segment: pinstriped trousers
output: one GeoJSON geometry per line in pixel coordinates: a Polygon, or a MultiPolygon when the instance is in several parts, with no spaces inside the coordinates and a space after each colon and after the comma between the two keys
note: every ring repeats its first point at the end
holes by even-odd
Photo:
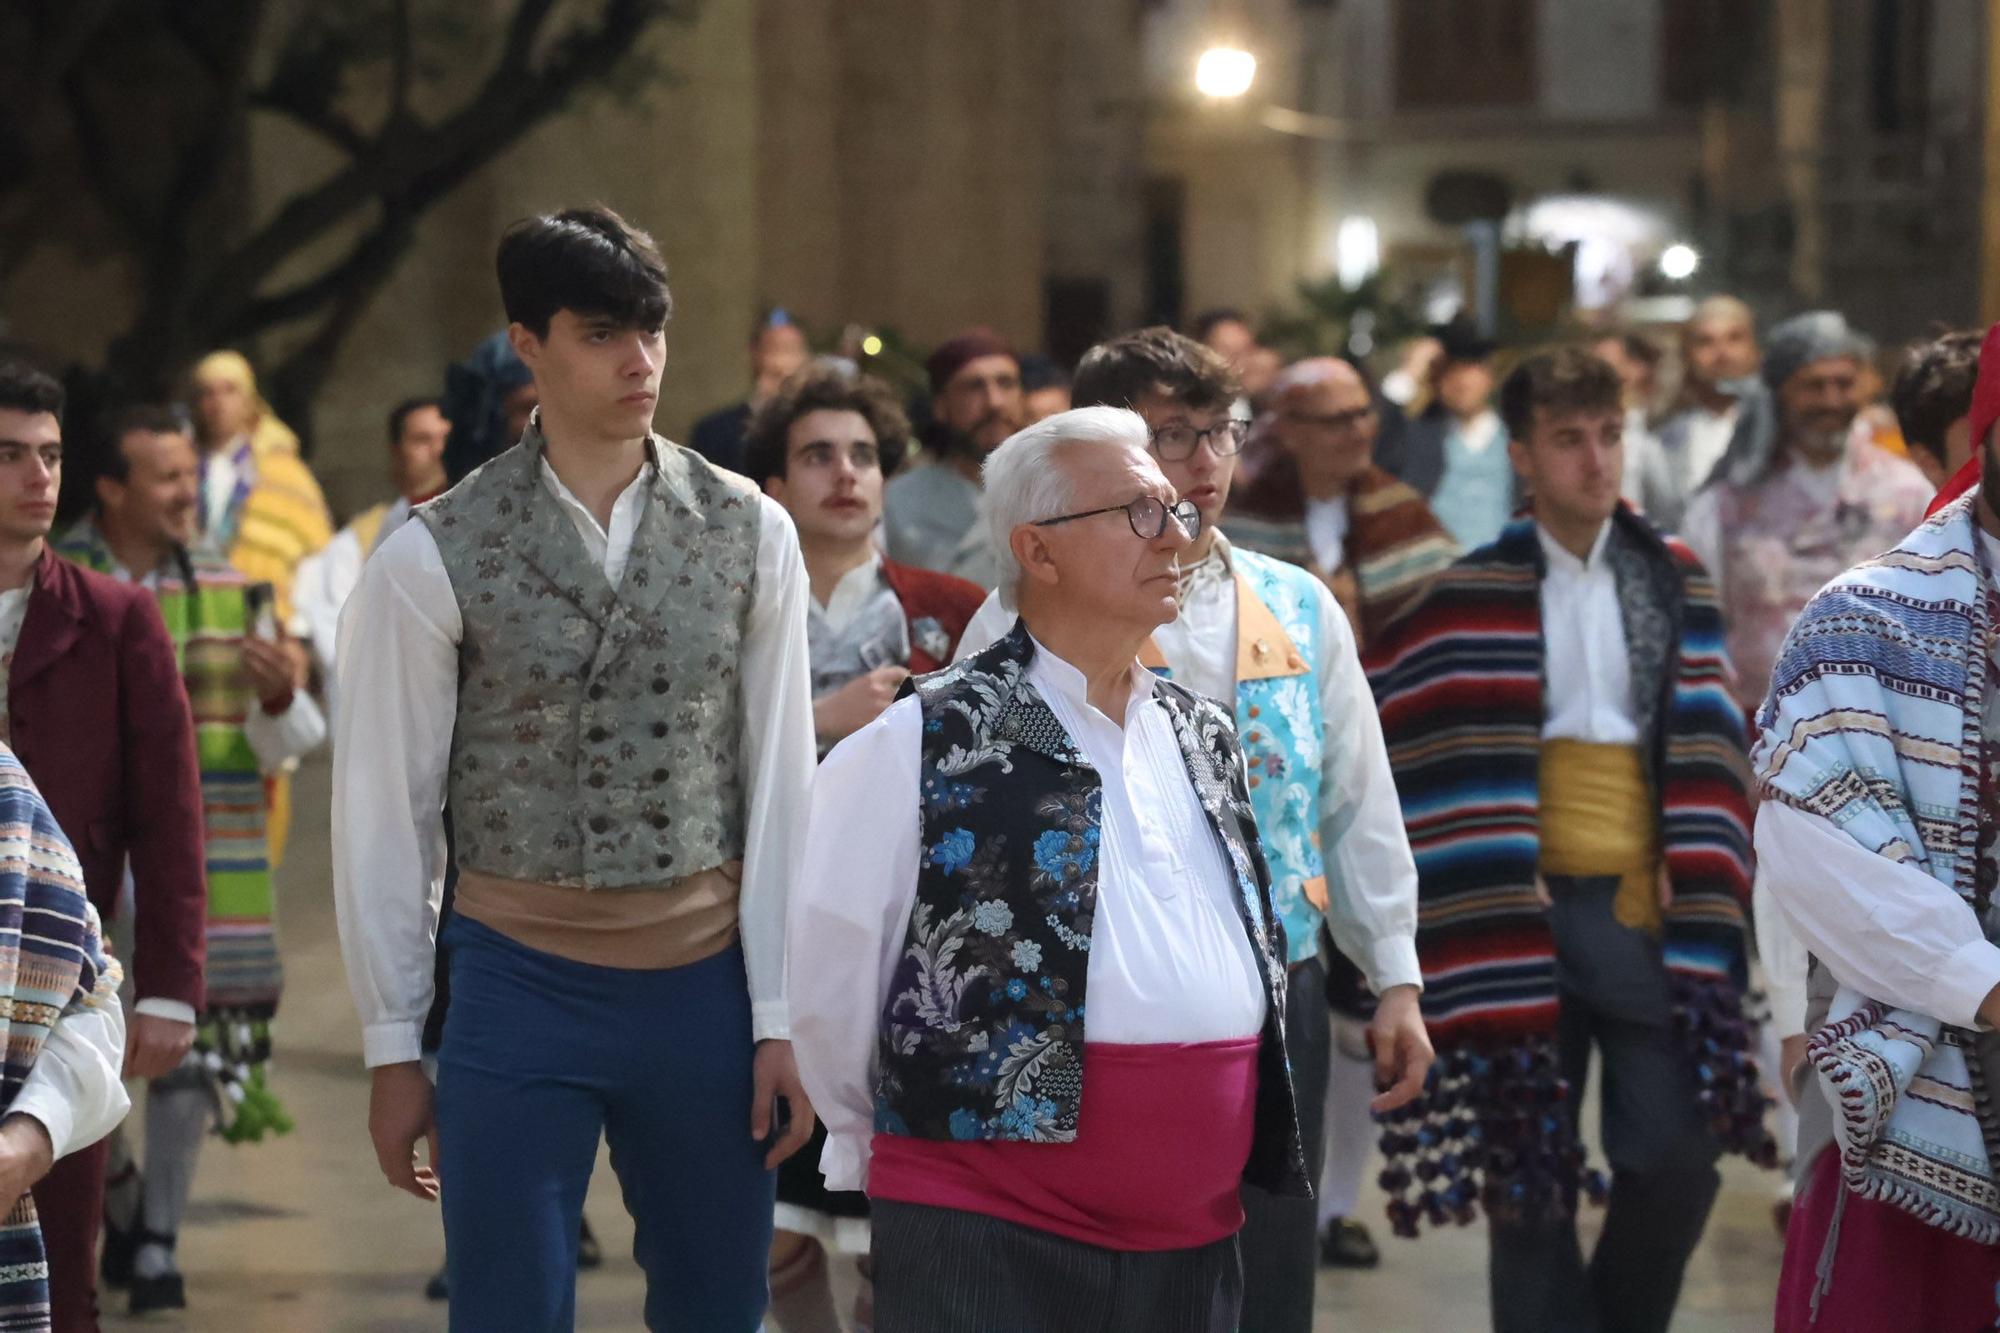
{"type": "Polygon", "coordinates": [[[1152,1252],[1115,1251],[968,1211],[879,1200],[872,1204],[875,1333],[1231,1333],[1237,1326],[1242,1294],[1241,1265],[1235,1236],[1192,1249],[1152,1252]]]}

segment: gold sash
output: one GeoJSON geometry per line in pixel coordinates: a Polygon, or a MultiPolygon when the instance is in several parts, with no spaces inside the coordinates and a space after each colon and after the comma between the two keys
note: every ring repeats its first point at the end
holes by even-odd
{"type": "Polygon", "coordinates": [[[1539,787],[1540,869],[1544,875],[1585,877],[1614,876],[1620,878],[1613,911],[1620,924],[1658,934],[1661,928],[1662,907],[1657,885],[1659,859],[1657,807],[1639,747],[1552,738],[1541,743],[1539,787]]]}

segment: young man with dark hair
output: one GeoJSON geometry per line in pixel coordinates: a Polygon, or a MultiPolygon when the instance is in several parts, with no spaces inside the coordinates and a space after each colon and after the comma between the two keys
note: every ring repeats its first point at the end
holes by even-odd
{"type": "Polygon", "coordinates": [[[609,1139],[648,1281],[647,1324],[751,1333],[764,1315],[774,1167],[807,1139],[814,1121],[792,1061],[784,986],[784,919],[813,764],[806,625],[808,585],[789,517],[741,479],[651,434],[670,305],[664,266],[651,240],[605,208],[582,208],[519,222],[501,239],[497,268],[513,347],[534,374],[541,405],[520,443],[417,512],[369,559],[349,610],[338,665],[345,693],[335,753],[335,880],[346,961],[374,1080],[369,1127],[385,1177],[421,1199],[443,1194],[453,1323],[475,1329],[561,1330],[572,1323],[578,1221],[600,1134],[609,1139]],[[418,1059],[429,1001],[449,802],[459,875],[448,933],[451,990],[434,1091],[418,1059]]]}
{"type": "MultiPolygon", "coordinates": [[[[784,507],[796,526],[813,597],[807,610],[814,722],[821,754],[877,718],[894,700],[904,681],[948,664],[964,628],[984,597],[984,589],[960,579],[883,559],[874,543],[886,477],[897,471],[909,447],[910,426],[889,385],[824,363],[791,376],[752,416],[745,439],[744,472],[784,507]]],[[[838,1329],[827,1255],[840,1252],[865,1260],[868,1250],[867,1197],[858,1191],[828,1191],[818,1168],[826,1135],[820,1130],[808,1147],[780,1167],[771,1269],[773,1319],[790,1333],[838,1329]]],[[[856,1321],[868,1326],[869,1293],[865,1267],[856,1321]]]]}
{"type": "Polygon", "coordinates": [[[989,588],[996,579],[997,565],[979,516],[981,466],[986,455],[1023,425],[1025,412],[1019,358],[1009,342],[990,329],[973,328],[941,344],[926,361],[934,421],[926,442],[931,461],[894,479],[885,492],[884,534],[888,556],[901,563],[961,577],[989,588]]]}
{"type": "MultiPolygon", "coordinates": [[[[146,589],[155,600],[173,641],[188,699],[200,701],[195,733],[200,762],[209,910],[205,998],[193,1048],[178,1066],[147,1085],[144,1184],[123,1135],[111,1141],[104,1277],[129,1289],[132,1312],[183,1308],[186,1294],[173,1254],[202,1143],[222,1107],[227,1119],[215,1127],[229,1142],[248,1142],[291,1128],[291,1121],[265,1086],[263,1071],[282,979],[275,938],[266,779],[325,739],[325,724],[275,620],[260,633],[248,579],[197,539],[198,458],[186,425],[167,408],[137,406],[118,416],[78,479],[91,487],[90,510],[55,543],[58,554],[88,569],[146,589]]],[[[51,1212],[69,1207],[68,1201],[50,1200],[51,1212]]]]}
{"type": "Polygon", "coordinates": [[[1934,487],[1941,487],[1975,452],[1968,421],[1980,367],[1981,334],[1974,330],[1952,332],[1908,349],[1891,388],[1890,400],[1912,461],[1934,487]]]}
{"type": "Polygon", "coordinates": [[[363,563],[381,541],[407,521],[414,507],[442,493],[448,485],[444,456],[452,427],[438,398],[418,397],[404,400],[390,412],[387,423],[389,470],[396,498],[378,503],[354,517],[325,548],[301,561],[294,587],[295,613],[327,684],[331,703],[339,616],[358,581],[363,563]]]}
{"type": "MultiPolygon", "coordinates": [[[[1293,1064],[1306,1169],[1318,1178],[1331,1041],[1321,934],[1323,927],[1380,999],[1373,1025],[1377,1110],[1390,1109],[1417,1094],[1429,1065],[1430,1049],[1418,1011],[1418,976],[1413,949],[1416,882],[1353,629],[1324,582],[1306,569],[1235,546],[1213,523],[1225,512],[1247,424],[1232,415],[1239,384],[1216,352],[1161,326],[1112,339],[1085,353],[1074,381],[1079,403],[1130,408],[1146,422],[1150,455],[1178,496],[1197,505],[1203,523],[1181,558],[1179,617],[1152,633],[1146,665],[1231,710],[1250,766],[1249,785],[1286,945],[1286,1044],[1293,1064]]],[[[1311,1328],[1317,1256],[1314,1201],[1245,1187],[1243,1328],[1304,1333],[1311,1328]]],[[[962,658],[1004,635],[1012,622],[996,597],[989,600],[959,648],[962,658]]]]}
{"type": "MultiPolygon", "coordinates": [[[[89,897],[107,923],[116,918],[129,865],[133,893],[132,1004],[124,1071],[127,1077],[159,1077],[178,1069],[192,1044],[203,993],[206,911],[201,790],[193,720],[170,636],[152,595],[59,558],[49,544],[63,464],[62,390],[50,377],[18,366],[0,366],[0,690],[0,739],[9,743],[76,847],[89,897]]],[[[41,1185],[56,1326],[88,1330],[96,1328],[95,1281],[107,1146],[101,1143],[65,1158],[41,1185]]]]}
{"type": "Polygon", "coordinates": [[[1696,559],[1621,504],[1623,385],[1612,366],[1575,349],[1530,357],[1500,390],[1511,461],[1532,494],[1532,513],[1436,577],[1370,650],[1375,686],[1420,881],[1425,1012],[1439,1043],[1440,1076],[1421,1100],[1386,1122],[1392,1219],[1401,1232],[1488,1213],[1492,1320],[1502,1331],[1612,1327],[1664,1333],[1720,1181],[1713,1164],[1724,1148],[1772,1157],[1741,1004],[1749,870],[1747,777],[1742,717],[1725,688],[1729,673],[1714,596],[1696,559]],[[1574,1230],[1578,1193],[1602,1184],[1585,1166],[1577,1118],[1593,1045],[1602,1057],[1603,1148],[1613,1171],[1603,1235],[1586,1266],[1574,1230]]]}

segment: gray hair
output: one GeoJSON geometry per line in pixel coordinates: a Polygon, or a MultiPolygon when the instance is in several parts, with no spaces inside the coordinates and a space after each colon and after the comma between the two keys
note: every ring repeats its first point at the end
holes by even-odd
{"type": "Polygon", "coordinates": [[[981,509],[998,574],[998,593],[1004,609],[1016,610],[1016,594],[1022,571],[1011,550],[1011,536],[1016,526],[1062,515],[1075,507],[1075,486],[1057,456],[1075,448],[1117,445],[1146,449],[1150,436],[1143,418],[1128,409],[1093,405],[1057,413],[1010,436],[987,456],[982,471],[984,492],[981,509]]]}

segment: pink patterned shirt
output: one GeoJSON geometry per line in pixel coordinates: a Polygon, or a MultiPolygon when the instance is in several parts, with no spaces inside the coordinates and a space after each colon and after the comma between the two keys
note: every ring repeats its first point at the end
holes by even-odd
{"type": "Polygon", "coordinates": [[[1690,506],[1682,534],[1715,578],[1727,625],[1727,647],[1736,671],[1735,695],[1748,711],[1761,705],[1786,634],[1809,599],[1837,574],[1896,545],[1921,522],[1934,489],[1913,464],[1858,436],[1850,443],[1845,460],[1831,469],[1813,469],[1797,461],[1780,464],[1763,481],[1742,487],[1721,481],[1702,492],[1690,506]]]}

